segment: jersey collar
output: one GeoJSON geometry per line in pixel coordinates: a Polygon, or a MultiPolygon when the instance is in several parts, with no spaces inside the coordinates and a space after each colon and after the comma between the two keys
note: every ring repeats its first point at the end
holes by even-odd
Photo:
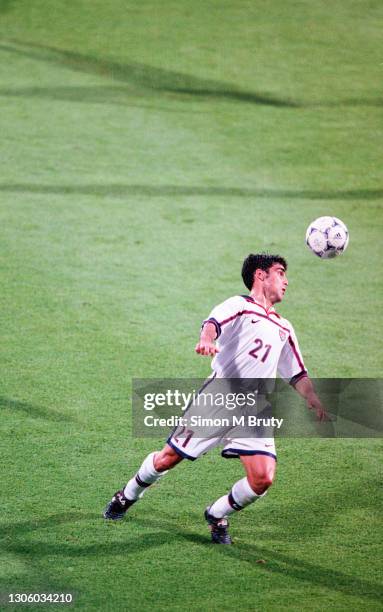
{"type": "Polygon", "coordinates": [[[272,306],[268,309],[267,309],[253,298],[249,295],[242,295],[241,297],[245,298],[248,301],[255,304],[261,308],[265,311],[267,315],[273,314],[280,318],[274,307],[272,306]]]}

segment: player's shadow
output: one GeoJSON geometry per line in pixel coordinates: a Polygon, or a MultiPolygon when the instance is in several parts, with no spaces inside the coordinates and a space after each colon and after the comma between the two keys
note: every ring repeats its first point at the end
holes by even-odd
{"type": "Polygon", "coordinates": [[[0,43],[0,50],[28,57],[28,58],[69,68],[76,71],[108,78],[118,81],[128,83],[142,89],[167,94],[175,94],[181,96],[194,96],[200,99],[210,99],[214,98],[254,104],[286,108],[295,108],[300,106],[296,102],[285,100],[269,94],[248,91],[244,91],[232,84],[212,79],[208,79],[166,69],[158,68],[140,63],[122,63],[36,43],[13,40],[12,41],[0,43]]]}
{"type": "MultiPolygon", "coordinates": [[[[116,546],[116,537],[111,537],[112,541],[104,540],[89,544],[73,543],[66,540],[49,543],[36,540],[36,533],[39,529],[66,523],[88,522],[97,519],[102,520],[99,514],[68,513],[63,515],[55,515],[41,520],[15,523],[2,529],[3,536],[7,536],[7,551],[33,559],[37,563],[39,558],[55,556],[74,558],[96,557],[109,555],[122,557],[129,564],[129,558],[133,559],[136,553],[168,545],[170,537],[175,545],[186,541],[206,547],[211,547],[210,537],[194,533],[170,518],[154,520],[147,514],[143,519],[131,516],[129,520],[142,525],[145,530],[142,536],[132,537],[129,533],[129,523],[125,521],[117,524],[113,523],[106,525],[115,536],[118,529],[118,546],[116,546]],[[34,532],[34,542],[19,540],[30,532],[34,532]]],[[[255,569],[273,574],[282,574],[288,577],[349,595],[361,596],[374,601],[380,601],[383,596],[383,586],[374,582],[347,575],[331,567],[327,569],[314,563],[298,559],[289,555],[258,545],[242,542],[231,546],[215,546],[216,556],[221,555],[249,564],[255,569]],[[258,565],[260,559],[266,562],[258,565]]]]}
{"type": "Polygon", "coordinates": [[[121,197],[125,198],[134,197],[201,197],[226,197],[247,198],[321,200],[376,200],[383,197],[383,189],[316,190],[312,189],[280,189],[209,186],[165,185],[121,184],[88,184],[46,185],[30,183],[1,183],[0,192],[19,193],[26,193],[46,195],[86,195],[98,197],[121,197]]]}
{"type": "MultiPolygon", "coordinates": [[[[383,594],[383,585],[378,583],[352,577],[337,570],[332,567],[326,568],[262,546],[241,542],[236,545],[234,536],[234,544],[230,546],[216,546],[217,553],[247,564],[272,574],[282,574],[297,580],[311,583],[317,587],[322,587],[341,592],[347,595],[363,596],[374,601],[381,601],[383,594]],[[260,559],[266,563],[259,563],[260,559]]],[[[169,537],[186,540],[194,544],[199,544],[205,546],[211,546],[210,537],[194,533],[171,521],[167,522],[161,519],[161,527],[167,529],[170,535],[164,541],[168,543],[169,537]]],[[[152,525],[151,520],[146,518],[143,520],[135,518],[135,522],[140,522],[146,527],[152,525]]],[[[155,521],[153,527],[158,526],[155,521]]]]}
{"type": "Polygon", "coordinates": [[[258,565],[261,570],[271,574],[277,573],[299,581],[310,583],[317,588],[321,587],[343,593],[347,596],[351,595],[381,602],[383,595],[383,586],[378,583],[348,575],[336,570],[332,567],[326,568],[311,562],[301,560],[295,557],[268,549],[264,547],[242,542],[236,547],[231,545],[230,550],[224,546],[219,546],[219,553],[242,562],[247,563],[255,567],[261,559],[267,562],[258,565]]]}
{"type": "Polygon", "coordinates": [[[71,416],[49,409],[37,406],[34,405],[28,402],[17,400],[6,397],[0,397],[0,411],[11,413],[23,413],[27,416],[37,419],[41,419],[58,422],[64,422],[75,421],[71,416]]]}

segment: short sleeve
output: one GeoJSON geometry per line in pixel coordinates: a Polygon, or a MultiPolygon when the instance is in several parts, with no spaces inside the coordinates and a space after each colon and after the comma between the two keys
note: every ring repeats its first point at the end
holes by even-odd
{"type": "Polygon", "coordinates": [[[292,327],[288,338],[282,350],[277,367],[278,373],[282,378],[290,382],[290,384],[294,384],[302,377],[307,375],[307,371],[305,367],[302,355],[300,351],[297,339],[292,327]]]}
{"type": "Polygon", "coordinates": [[[218,338],[224,330],[233,326],[235,321],[243,310],[243,299],[239,296],[235,296],[230,298],[213,308],[208,318],[204,320],[202,326],[209,321],[215,325],[218,338]]]}

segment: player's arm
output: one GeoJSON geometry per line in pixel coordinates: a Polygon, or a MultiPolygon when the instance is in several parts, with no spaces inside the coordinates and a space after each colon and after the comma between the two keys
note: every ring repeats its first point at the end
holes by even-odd
{"type": "Polygon", "coordinates": [[[215,345],[215,341],[217,337],[217,332],[215,324],[207,320],[203,325],[200,335],[200,339],[195,348],[195,350],[198,354],[205,355],[209,355],[213,356],[220,351],[218,349],[215,345]]]}
{"type": "Polygon", "coordinates": [[[196,352],[202,355],[213,356],[220,351],[215,344],[215,340],[225,331],[230,330],[243,309],[243,297],[239,296],[233,296],[214,307],[207,319],[203,322],[200,335],[200,339],[195,348],[196,352]],[[225,330],[221,330],[224,326],[225,330]]]}
{"type": "Polygon", "coordinates": [[[293,385],[295,389],[306,401],[307,405],[310,410],[314,409],[316,412],[318,420],[323,421],[330,420],[329,416],[326,410],[322,404],[318,396],[315,391],[314,386],[310,378],[306,375],[299,378],[293,385]]]}

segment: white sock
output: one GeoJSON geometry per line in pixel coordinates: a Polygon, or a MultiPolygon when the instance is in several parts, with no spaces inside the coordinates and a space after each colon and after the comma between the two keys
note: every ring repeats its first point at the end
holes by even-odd
{"type": "Polygon", "coordinates": [[[147,456],[136,474],[127,484],[124,489],[124,494],[127,499],[132,500],[136,500],[141,497],[149,486],[155,482],[162,476],[167,473],[167,471],[159,472],[154,468],[154,457],[157,452],[153,452],[147,456]]]}
{"type": "Polygon", "coordinates": [[[213,503],[209,510],[209,513],[216,518],[221,518],[240,510],[264,496],[266,492],[258,496],[252,489],[249,484],[247,477],[245,477],[234,484],[229,494],[223,496],[213,503]]]}

